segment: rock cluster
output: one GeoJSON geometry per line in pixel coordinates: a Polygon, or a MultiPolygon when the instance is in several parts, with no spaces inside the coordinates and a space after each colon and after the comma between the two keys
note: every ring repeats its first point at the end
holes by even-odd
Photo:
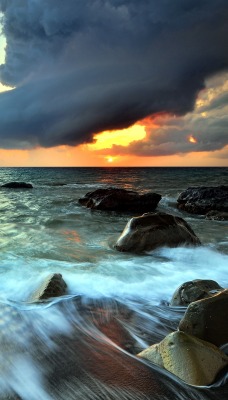
{"type": "Polygon", "coordinates": [[[218,217],[218,212],[224,213],[228,213],[228,186],[218,186],[214,187],[190,187],[186,190],[180,194],[177,200],[177,205],[179,209],[195,214],[201,214],[205,215],[210,212],[217,213],[217,219],[218,217]]]}
{"type": "Polygon", "coordinates": [[[160,212],[151,213],[143,214],[142,216],[133,218],[128,222],[125,228],[115,245],[115,248],[120,251],[131,252],[140,252],[151,251],[159,247],[164,246],[174,247],[182,244],[189,245],[199,245],[200,241],[191,228],[189,224],[180,217],[173,216],[173,215],[160,212]]]}
{"type": "MultiPolygon", "coordinates": [[[[125,190],[121,188],[110,187],[108,188],[101,188],[91,192],[89,192],[83,197],[78,200],[79,204],[91,209],[107,211],[119,211],[135,213],[147,213],[155,210],[161,198],[160,194],[150,192],[145,194],[140,194],[134,191],[125,190]]],[[[208,220],[217,220],[221,221],[228,220],[228,186],[222,185],[223,186],[207,187],[190,187],[181,193],[177,200],[177,205],[178,209],[194,214],[205,215],[208,220]]]]}
{"type": "Polygon", "coordinates": [[[87,193],[84,197],[79,199],[79,204],[95,210],[114,211],[137,212],[146,212],[155,210],[158,204],[161,199],[161,195],[156,193],[152,193],[140,194],[136,192],[123,189],[115,188],[109,187],[111,188],[100,189],[87,193]]]}
{"type": "Polygon", "coordinates": [[[208,385],[214,382],[218,374],[224,367],[228,366],[228,358],[226,354],[216,346],[222,346],[228,342],[228,328],[227,324],[228,316],[228,289],[223,289],[216,281],[196,280],[195,281],[187,282],[180,286],[175,292],[171,301],[171,306],[181,306],[189,304],[183,317],[179,324],[179,330],[172,333],[165,337],[160,343],[153,345],[139,353],[138,356],[146,359],[173,373],[188,384],[197,385],[208,385]]]}

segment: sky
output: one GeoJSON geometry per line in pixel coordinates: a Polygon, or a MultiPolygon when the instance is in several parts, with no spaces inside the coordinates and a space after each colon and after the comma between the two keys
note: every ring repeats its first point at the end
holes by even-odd
{"type": "Polygon", "coordinates": [[[95,0],[0,0],[1,25],[0,54],[0,166],[228,166],[228,53],[227,48],[228,26],[228,0],[95,0]]]}

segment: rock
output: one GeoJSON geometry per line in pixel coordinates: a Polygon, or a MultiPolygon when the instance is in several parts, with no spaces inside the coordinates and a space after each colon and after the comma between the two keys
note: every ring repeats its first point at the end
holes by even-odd
{"type": "Polygon", "coordinates": [[[228,323],[227,325],[228,317],[228,288],[211,297],[196,301],[190,304],[187,309],[179,325],[179,329],[187,333],[195,336],[203,340],[209,341],[217,346],[221,346],[228,342],[228,323]]]}
{"type": "Polygon", "coordinates": [[[223,289],[218,283],[212,280],[205,280],[198,279],[190,281],[184,283],[179,287],[178,287],[173,296],[170,303],[170,306],[186,306],[195,301],[209,297],[213,296],[217,293],[223,289]]]}
{"type": "Polygon", "coordinates": [[[166,369],[177,376],[188,384],[203,386],[211,384],[215,379],[217,375],[224,367],[228,365],[228,357],[214,345],[179,331],[170,334],[161,342],[152,346],[138,354],[139,357],[146,359],[166,369]]]}
{"type": "Polygon", "coordinates": [[[11,182],[7,183],[0,186],[4,188],[23,189],[29,189],[33,188],[32,184],[24,182],[11,182]]]}
{"type": "Polygon", "coordinates": [[[218,186],[216,187],[190,187],[185,191],[180,194],[177,200],[177,207],[182,210],[195,214],[207,214],[210,210],[224,212],[228,212],[228,186],[218,186]]]}
{"type": "MultiPolygon", "coordinates": [[[[134,357],[126,351],[122,351],[119,347],[125,348],[126,339],[125,334],[118,330],[114,334],[114,340],[118,338],[116,346],[113,342],[113,324],[109,325],[110,317],[115,317],[122,326],[128,328],[125,322],[130,316],[127,309],[123,310],[116,301],[108,297],[88,300],[88,296],[69,296],[51,304],[47,307],[42,305],[38,307],[24,304],[23,307],[8,305],[4,311],[4,304],[0,302],[0,314],[1,324],[5,324],[4,329],[0,328],[0,357],[1,400],[6,392],[7,399],[43,399],[68,400],[72,399],[127,400],[197,400],[227,400],[228,388],[227,381],[211,389],[191,387],[165,373],[161,373],[160,369],[147,363],[140,357],[134,357]],[[15,311],[18,316],[15,321],[15,311]]],[[[135,338],[134,326],[127,332],[135,338]]]]}
{"type": "Polygon", "coordinates": [[[224,221],[228,220],[228,212],[221,212],[214,210],[209,211],[206,215],[206,219],[213,220],[224,221]]]}
{"type": "Polygon", "coordinates": [[[50,274],[39,287],[32,295],[29,300],[30,301],[37,301],[49,299],[49,298],[61,296],[66,294],[66,290],[67,286],[64,280],[63,279],[61,274],[54,273],[56,274],[50,274]]]}
{"type": "Polygon", "coordinates": [[[125,228],[115,245],[115,248],[120,251],[139,252],[150,251],[162,246],[174,247],[182,244],[195,245],[199,245],[200,241],[191,228],[184,219],[168,214],[160,212],[152,213],[143,214],[142,216],[133,218],[128,222],[125,228]]]}
{"type": "Polygon", "coordinates": [[[84,197],[79,199],[80,204],[89,208],[97,210],[114,211],[141,212],[154,211],[161,199],[161,195],[156,193],[147,193],[141,195],[134,191],[130,191],[123,189],[115,188],[109,187],[111,188],[99,189],[92,192],[87,193],[84,197]]]}

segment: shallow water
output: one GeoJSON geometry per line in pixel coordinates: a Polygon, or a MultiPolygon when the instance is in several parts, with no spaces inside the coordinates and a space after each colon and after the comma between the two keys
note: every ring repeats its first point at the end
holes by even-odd
{"type": "MultiPolygon", "coordinates": [[[[155,389],[148,390],[148,394],[130,388],[111,383],[111,374],[102,379],[90,371],[86,362],[80,373],[81,380],[74,376],[60,379],[63,388],[58,392],[45,382],[58,361],[48,364],[47,359],[53,358],[53,347],[70,340],[64,351],[72,355],[72,341],[83,341],[81,362],[88,357],[93,358],[98,343],[98,352],[103,352],[103,346],[107,346],[108,360],[103,356],[93,362],[110,362],[114,351],[120,359],[110,369],[118,370],[117,365],[125,365],[123,373],[129,370],[129,355],[110,339],[110,332],[101,333],[101,327],[95,325],[105,309],[113,317],[116,301],[133,312],[134,320],[121,321],[136,341],[138,348],[143,348],[160,340],[177,326],[181,311],[170,310],[166,305],[177,286],[186,281],[199,278],[216,280],[221,286],[228,287],[227,271],[228,259],[228,235],[227,222],[207,221],[203,218],[179,212],[176,208],[176,199],[179,193],[190,186],[228,184],[228,168],[1,168],[0,173],[0,184],[15,181],[32,182],[33,190],[18,190],[0,189],[0,220],[1,224],[0,247],[0,284],[3,321],[5,321],[5,306],[9,304],[8,319],[5,329],[7,336],[11,331],[15,342],[18,328],[24,339],[2,358],[9,360],[8,366],[0,378],[0,387],[3,394],[11,390],[23,399],[55,399],[88,398],[110,399],[114,398],[183,399],[189,399],[189,387],[185,390],[181,383],[153,366],[145,367],[141,361],[134,360],[136,374],[145,373],[145,382],[147,382],[147,369],[166,390],[157,395],[155,389]],[[111,247],[131,215],[91,211],[78,205],[78,199],[96,188],[110,186],[122,187],[142,192],[153,191],[163,195],[157,209],[182,216],[188,221],[203,243],[202,247],[192,248],[182,246],[175,249],[163,248],[142,256],[119,253],[111,247]],[[68,286],[70,298],[44,305],[28,305],[24,303],[47,275],[54,272],[61,273],[68,286]],[[83,303],[99,309],[95,312],[90,310],[87,320],[73,299],[82,295],[83,303]],[[42,368],[36,349],[41,348],[42,368]],[[100,340],[94,342],[94,328],[100,340]],[[12,309],[19,313],[19,317],[11,313],[12,309]],[[29,380],[22,379],[30,371],[29,380]],[[102,302],[98,308],[97,300],[102,302]]],[[[217,389],[206,391],[192,390],[192,399],[226,399],[227,391],[224,385],[217,389]]]]}

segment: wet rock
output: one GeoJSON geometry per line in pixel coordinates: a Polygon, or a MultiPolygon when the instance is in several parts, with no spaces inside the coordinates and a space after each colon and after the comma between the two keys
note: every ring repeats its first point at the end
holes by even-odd
{"type": "Polygon", "coordinates": [[[29,189],[33,188],[32,184],[24,182],[11,182],[7,183],[0,186],[4,188],[23,189],[29,189]]]}
{"type": "Polygon", "coordinates": [[[228,342],[228,323],[227,325],[228,317],[228,288],[211,297],[193,302],[188,307],[179,325],[179,329],[187,333],[195,336],[203,340],[211,342],[217,346],[221,346],[228,342]]]}
{"type": "Polygon", "coordinates": [[[115,248],[120,251],[133,252],[139,252],[150,251],[162,246],[174,247],[182,244],[193,245],[199,245],[200,241],[191,228],[184,219],[168,214],[160,212],[152,213],[143,214],[142,216],[133,218],[128,222],[125,228],[115,245],[115,248]]]}
{"type": "Polygon", "coordinates": [[[177,289],[173,295],[170,304],[172,306],[188,306],[192,302],[213,296],[223,289],[218,283],[212,280],[205,280],[198,279],[190,281],[184,283],[179,287],[177,289]]]}
{"type": "Polygon", "coordinates": [[[37,301],[49,299],[49,298],[61,296],[66,294],[67,285],[63,279],[61,274],[60,274],[54,273],[56,274],[50,274],[32,295],[29,300],[32,301],[37,301]]]}
{"type": "Polygon", "coordinates": [[[109,187],[111,188],[99,189],[92,192],[87,193],[84,197],[79,199],[80,204],[89,208],[97,210],[114,211],[140,212],[153,211],[161,199],[161,195],[156,193],[147,193],[141,195],[134,191],[130,191],[123,189],[115,188],[109,187]]]}
{"type": "Polygon", "coordinates": [[[138,354],[139,357],[144,358],[166,369],[177,376],[188,384],[202,386],[211,384],[215,379],[220,370],[221,370],[228,365],[228,357],[214,345],[207,342],[186,334],[183,332],[178,331],[170,334],[161,342],[152,346],[138,354]]]}
{"type": "Polygon", "coordinates": [[[46,399],[65,400],[76,399],[125,400],[178,400],[191,400],[196,399],[209,400],[227,400],[228,388],[227,382],[212,388],[209,394],[208,388],[193,388],[168,374],[164,374],[157,368],[144,362],[142,358],[134,357],[126,351],[122,351],[119,347],[125,348],[126,340],[125,333],[118,329],[113,334],[113,324],[109,324],[113,317],[135,337],[134,330],[129,329],[128,321],[131,317],[132,309],[128,310],[128,306],[106,297],[102,299],[92,299],[88,300],[87,296],[77,296],[62,299],[47,306],[41,304],[39,307],[23,305],[22,309],[16,310],[19,318],[16,322],[16,332],[9,336],[9,323],[15,323],[14,313],[15,307],[9,306],[13,312],[7,310],[1,316],[6,324],[6,340],[10,346],[10,355],[2,340],[2,333],[0,329],[0,339],[2,360],[1,367],[5,371],[0,375],[2,392],[6,387],[8,399],[34,399],[33,393],[37,394],[36,399],[46,399]]]}
{"type": "Polygon", "coordinates": [[[221,212],[214,210],[210,211],[206,214],[206,219],[213,220],[224,221],[228,220],[228,212],[221,212]]]}
{"type": "Polygon", "coordinates": [[[186,190],[180,194],[177,200],[177,207],[182,210],[195,214],[207,214],[210,210],[224,212],[228,212],[228,186],[218,186],[216,187],[191,187],[186,190]]]}
{"type": "MultiPolygon", "coordinates": [[[[103,305],[99,298],[92,307],[86,302],[87,311],[83,310],[84,300],[82,304],[82,310],[75,308],[71,300],[60,302],[51,306],[52,309],[64,307],[64,314],[68,319],[74,317],[72,334],[61,337],[55,335],[54,339],[56,345],[51,347],[52,352],[45,350],[44,357],[41,361],[41,368],[49,372],[45,376],[51,399],[61,400],[78,399],[123,400],[153,400],[176,399],[176,393],[181,392],[181,400],[189,400],[189,394],[193,400],[196,396],[182,385],[168,376],[162,374],[156,369],[145,364],[142,359],[136,358],[119,348],[125,348],[125,333],[114,327],[113,333],[113,322],[110,326],[110,317],[114,315],[125,325],[125,311],[110,299],[104,299],[103,305]]],[[[202,400],[206,400],[206,396],[202,396],[202,400]]]]}

